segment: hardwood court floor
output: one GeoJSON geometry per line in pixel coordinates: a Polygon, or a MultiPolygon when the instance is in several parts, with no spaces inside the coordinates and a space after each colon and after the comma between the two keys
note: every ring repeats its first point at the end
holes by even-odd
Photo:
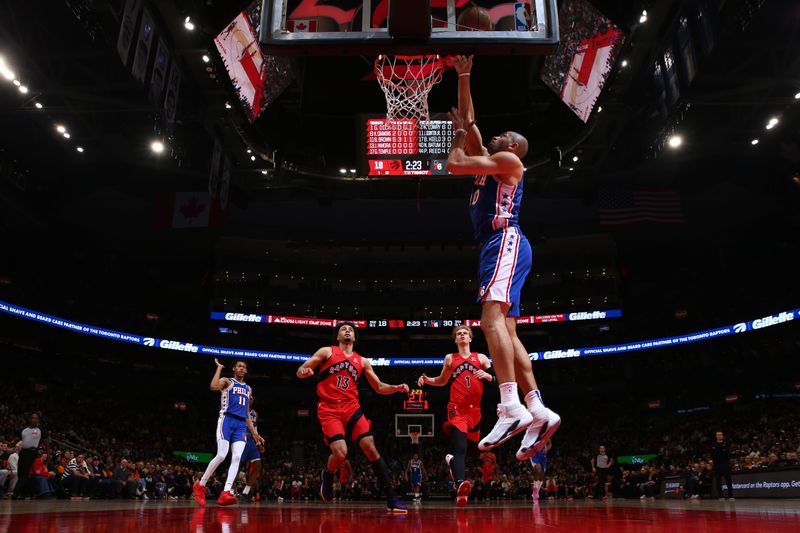
{"type": "Polygon", "coordinates": [[[536,505],[521,502],[501,503],[476,503],[464,509],[457,509],[452,504],[439,502],[410,505],[408,516],[389,516],[379,504],[342,503],[330,505],[311,503],[272,502],[223,508],[211,503],[202,509],[191,502],[94,501],[0,501],[0,533],[83,532],[111,533],[135,531],[207,533],[233,533],[257,531],[279,531],[329,533],[393,533],[397,532],[514,533],[526,531],[608,533],[742,533],[747,532],[800,533],[800,500],[753,500],[693,502],[669,501],[647,502],[616,500],[612,502],[543,502],[536,505]]]}

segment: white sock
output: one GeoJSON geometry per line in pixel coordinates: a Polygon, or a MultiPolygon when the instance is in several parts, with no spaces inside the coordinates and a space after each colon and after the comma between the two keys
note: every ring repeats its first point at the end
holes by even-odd
{"type": "Polygon", "coordinates": [[[525,402],[529,412],[539,414],[546,408],[542,400],[540,391],[537,389],[531,391],[525,395],[525,402]]]}
{"type": "Polygon", "coordinates": [[[247,485],[243,490],[243,494],[245,495],[249,494],[250,490],[251,490],[251,486],[247,485]]]}
{"type": "Polygon", "coordinates": [[[499,385],[501,397],[501,403],[508,406],[520,405],[516,382],[506,382],[499,385]]]}

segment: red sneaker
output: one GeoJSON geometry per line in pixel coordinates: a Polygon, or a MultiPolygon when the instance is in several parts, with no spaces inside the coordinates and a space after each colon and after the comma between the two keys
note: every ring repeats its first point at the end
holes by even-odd
{"type": "Polygon", "coordinates": [[[199,483],[200,482],[195,482],[192,488],[195,501],[200,505],[203,506],[206,504],[206,488],[199,483]]]}
{"type": "Polygon", "coordinates": [[[230,491],[223,491],[217,501],[217,504],[223,506],[232,505],[237,503],[237,501],[230,491]]]}
{"type": "Polygon", "coordinates": [[[465,507],[468,503],[468,497],[470,494],[472,489],[472,485],[470,481],[464,480],[459,486],[457,492],[457,500],[456,502],[458,507],[465,507]]]}

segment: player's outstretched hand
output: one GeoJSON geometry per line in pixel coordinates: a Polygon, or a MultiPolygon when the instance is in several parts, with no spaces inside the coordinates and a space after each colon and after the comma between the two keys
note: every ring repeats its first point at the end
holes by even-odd
{"type": "Polygon", "coordinates": [[[405,394],[409,393],[410,389],[408,385],[406,384],[399,384],[401,385],[397,385],[398,390],[396,391],[398,392],[407,393],[405,394]]]}
{"type": "Polygon", "coordinates": [[[447,62],[448,66],[452,66],[458,74],[466,73],[470,73],[472,66],[473,60],[473,56],[455,55],[457,56],[451,56],[447,58],[447,62]]]}
{"type": "Polygon", "coordinates": [[[219,362],[217,358],[215,358],[214,361],[217,367],[224,368],[224,365],[219,362]]]}
{"type": "Polygon", "coordinates": [[[298,374],[298,376],[302,379],[304,379],[310,377],[314,375],[314,371],[312,368],[306,367],[305,368],[301,368],[298,374]]]}
{"type": "Polygon", "coordinates": [[[259,435],[254,435],[254,438],[257,444],[259,444],[263,446],[265,442],[265,439],[259,435]]]}
{"type": "Polygon", "coordinates": [[[424,386],[426,383],[427,378],[426,374],[422,374],[418,379],[417,381],[417,385],[420,387],[424,386]]]}
{"type": "Polygon", "coordinates": [[[460,129],[464,129],[464,119],[460,114],[457,108],[452,107],[448,115],[448,116],[452,122],[452,126],[454,131],[460,129]]]}
{"type": "Polygon", "coordinates": [[[476,372],[475,371],[475,376],[479,379],[485,380],[488,381],[492,381],[493,379],[492,375],[488,373],[481,369],[476,372]]]}

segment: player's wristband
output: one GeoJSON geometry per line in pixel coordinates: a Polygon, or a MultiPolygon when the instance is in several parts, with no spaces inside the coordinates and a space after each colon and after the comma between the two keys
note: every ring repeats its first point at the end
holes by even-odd
{"type": "Polygon", "coordinates": [[[470,76],[470,73],[468,72],[464,72],[466,73],[461,73],[457,76],[459,76],[459,78],[467,76],[470,76]]]}
{"type": "Polygon", "coordinates": [[[459,132],[465,135],[467,134],[467,131],[465,129],[461,128],[454,130],[454,135],[457,134],[459,134],[459,132]]]}

